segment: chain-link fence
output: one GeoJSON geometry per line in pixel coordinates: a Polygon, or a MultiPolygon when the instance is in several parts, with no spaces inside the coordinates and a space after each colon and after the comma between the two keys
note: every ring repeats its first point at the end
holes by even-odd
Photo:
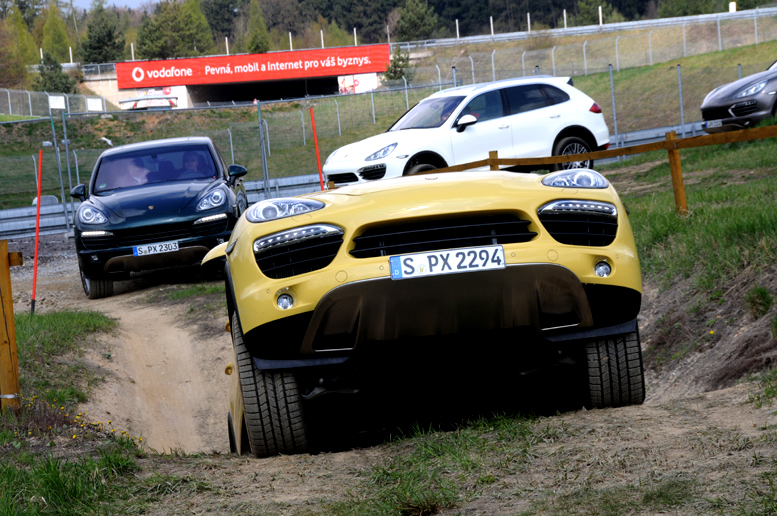
{"type": "MultiPolygon", "coordinates": [[[[28,206],[35,196],[35,179],[33,157],[46,142],[57,142],[62,177],[61,184],[56,149],[44,146],[43,193],[70,200],[68,193],[71,186],[88,180],[99,154],[111,146],[171,137],[208,136],[213,139],[227,163],[239,163],[249,168],[248,180],[262,180],[264,176],[260,145],[257,105],[228,106],[223,107],[156,111],[127,111],[108,113],[54,113],[53,118],[0,124],[0,208],[28,206]]],[[[438,90],[452,86],[450,69],[432,67],[413,70],[405,88],[405,79],[384,84],[389,88],[367,93],[261,103],[261,107],[267,155],[267,172],[271,179],[318,173],[311,115],[312,107],[322,164],[333,150],[384,131],[409,107],[438,90]]],[[[664,64],[636,72],[617,72],[613,65],[612,88],[609,73],[580,73],[574,78],[576,86],[600,104],[610,131],[616,133],[613,114],[617,112],[617,130],[619,134],[701,120],[699,107],[705,96],[716,87],[767,68],[771,61],[721,67],[705,66],[703,61],[695,66],[687,65],[678,70],[676,66],[664,64]]],[[[483,81],[512,74],[517,70],[490,69],[492,54],[481,54],[457,62],[457,82],[483,81]]],[[[563,55],[557,48],[551,58],[558,59],[563,55]]],[[[556,60],[557,72],[561,64],[556,60]]]]}

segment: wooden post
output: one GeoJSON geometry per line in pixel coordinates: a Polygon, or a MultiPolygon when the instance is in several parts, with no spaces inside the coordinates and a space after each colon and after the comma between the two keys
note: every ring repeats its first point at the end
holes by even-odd
{"type": "Polygon", "coordinates": [[[21,253],[8,253],[8,244],[6,240],[0,240],[0,308],[2,312],[0,319],[0,409],[20,407],[19,380],[13,306],[13,299],[11,287],[10,266],[23,264],[21,253]]]}
{"type": "Polygon", "coordinates": [[[490,170],[495,171],[499,170],[499,166],[496,162],[491,160],[497,160],[498,158],[498,151],[490,151],[489,154],[489,160],[490,170]]]}
{"type": "MultiPolygon", "coordinates": [[[[682,175],[680,155],[678,150],[667,145],[668,157],[670,167],[676,207],[677,212],[683,215],[687,215],[688,211],[686,197],[682,175]]],[[[676,131],[666,133],[666,140],[669,142],[677,139],[676,131]]]]}

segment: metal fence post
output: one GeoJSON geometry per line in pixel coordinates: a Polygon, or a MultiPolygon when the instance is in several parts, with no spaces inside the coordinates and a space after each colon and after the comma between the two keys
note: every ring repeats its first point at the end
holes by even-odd
{"type": "Polygon", "coordinates": [[[12,115],[12,110],[11,101],[10,92],[7,88],[6,91],[8,97],[9,111],[9,115],[12,115]]]}
{"type": "Polygon", "coordinates": [[[301,110],[298,110],[300,114],[301,118],[302,129],[303,145],[304,146],[306,146],[305,125],[304,122],[304,116],[301,110]]]}
{"type": "Polygon", "coordinates": [[[742,65],[740,64],[738,64],[738,76],[740,80],[742,77],[742,65]]]}
{"type": "Polygon", "coordinates": [[[455,66],[452,66],[453,83],[453,87],[456,88],[458,85],[457,81],[456,68],[455,66]]]}
{"type": "Polygon", "coordinates": [[[31,96],[29,90],[25,90],[27,94],[28,98],[28,101],[30,109],[30,116],[33,116],[32,105],[31,100],[31,96]]]}
{"type": "MultiPolygon", "coordinates": [[[[403,82],[404,80],[405,89],[406,105],[406,109],[409,110],[409,106],[408,89],[407,90],[408,86],[405,76],[402,76],[403,82]]],[[[339,108],[338,110],[338,126],[339,124],[339,108]]]]}
{"type": "MultiPolygon", "coordinates": [[[[468,56],[470,60],[471,64],[472,78],[472,82],[474,86],[475,82],[475,79],[474,62],[471,56],[468,56]]],[[[10,99],[9,101],[9,106],[10,104],[10,99]]]]}
{"type": "Polygon", "coordinates": [[[227,129],[229,136],[230,144],[231,156],[232,164],[235,164],[233,142],[231,130],[232,129],[228,128],[227,129]]]}
{"type": "Polygon", "coordinates": [[[267,152],[268,156],[271,156],[270,140],[269,135],[269,128],[266,119],[262,119],[265,126],[265,133],[267,148],[267,152]]]}
{"type": "Polygon", "coordinates": [[[61,162],[59,149],[53,117],[54,116],[50,116],[50,121],[52,129],[53,139],[53,145],[55,150],[57,167],[59,175],[62,197],[63,213],[65,217],[66,227],[66,231],[70,233],[70,223],[67,210],[67,204],[65,199],[64,184],[63,180],[61,162]]]}
{"type": "Polygon", "coordinates": [[[438,75],[438,81],[440,92],[442,88],[441,85],[441,72],[439,66],[435,64],[436,69],[437,67],[438,75]]]}
{"type": "Polygon", "coordinates": [[[535,75],[538,76],[539,74],[539,65],[535,65],[535,75]]]}
{"type": "Polygon", "coordinates": [[[75,166],[77,179],[77,184],[81,184],[80,180],[79,167],[78,161],[77,154],[75,150],[73,150],[75,166]]]}
{"type": "Polygon", "coordinates": [[[552,66],[553,74],[554,78],[556,76],[555,61],[555,57],[554,53],[555,53],[556,46],[553,46],[551,54],[552,56],[552,66]]]}
{"type": "Polygon", "coordinates": [[[107,112],[107,108],[106,101],[104,96],[101,96],[101,98],[103,102],[103,112],[107,112]]]}
{"type": "Polygon", "coordinates": [[[68,94],[64,94],[64,95],[66,99],[67,112],[69,115],[70,111],[69,96],[68,94]]]}
{"type": "Polygon", "coordinates": [[[584,41],[583,49],[584,65],[584,75],[587,75],[587,64],[586,49],[587,41],[588,40],[584,41]]]}
{"type": "Polygon", "coordinates": [[[758,13],[758,9],[756,6],[754,17],[754,25],[755,43],[757,46],[758,42],[758,32],[757,21],[758,13]]]}
{"type": "Polygon", "coordinates": [[[265,199],[270,199],[269,175],[267,158],[265,146],[264,144],[263,123],[261,112],[261,102],[257,102],[258,121],[260,141],[260,148],[263,170],[263,187],[265,199]]]}
{"type": "Polygon", "coordinates": [[[653,65],[652,50],[652,35],[653,29],[651,29],[649,33],[649,63],[651,67],[653,65]]]}
{"type": "Polygon", "coordinates": [[[683,34],[683,41],[684,57],[687,57],[686,36],[686,32],[685,27],[686,27],[686,23],[684,22],[682,26],[683,34]]]}
{"type": "Polygon", "coordinates": [[[497,50],[493,50],[491,55],[492,67],[492,80],[496,82],[495,71],[494,55],[496,51],[497,50]]]}
{"type": "MultiPolygon", "coordinates": [[[[336,107],[337,120],[338,126],[338,135],[341,135],[341,124],[339,108],[339,104],[336,99],[333,99],[335,103],[336,107]]],[[[304,131],[304,120],[303,122],[303,133],[304,131]]]]}
{"type": "Polygon", "coordinates": [[[526,51],[523,51],[521,58],[522,62],[522,66],[523,74],[524,78],[526,76],[525,69],[525,61],[524,59],[526,51]]]}
{"type": "Polygon", "coordinates": [[[678,83],[680,104],[680,111],[682,132],[682,136],[685,137],[684,113],[683,108],[682,80],[681,79],[681,66],[679,63],[677,66],[678,83]]]}
{"type": "Polygon", "coordinates": [[[34,174],[36,185],[36,190],[38,186],[37,161],[34,154],[32,155],[31,156],[33,161],[34,169],[34,174]]]}
{"type": "MultiPolygon", "coordinates": [[[[65,113],[62,113],[63,131],[64,142],[65,146],[66,162],[68,175],[69,189],[71,192],[73,187],[72,180],[72,175],[70,166],[69,155],[69,143],[67,135],[66,119],[65,113]]],[[[71,206],[71,214],[75,215],[74,214],[74,202],[71,194],[70,208],[71,206]]]]}
{"type": "Polygon", "coordinates": [[[375,109],[374,100],[374,96],[373,92],[370,92],[371,101],[372,111],[373,124],[376,124],[375,109]]]}
{"type": "Polygon", "coordinates": [[[720,22],[720,18],[718,15],[717,24],[718,41],[719,45],[719,51],[722,51],[722,42],[721,33],[720,22]]]}
{"type": "Polygon", "coordinates": [[[616,107],[614,91],[614,82],[613,78],[612,65],[608,64],[609,70],[611,89],[611,93],[613,114],[613,118],[614,130],[616,142],[616,148],[618,145],[619,137],[618,133],[617,124],[616,107]]]}

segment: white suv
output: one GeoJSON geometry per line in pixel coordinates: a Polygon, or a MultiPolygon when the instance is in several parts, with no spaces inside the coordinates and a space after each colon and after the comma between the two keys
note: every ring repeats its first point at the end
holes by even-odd
{"type": "MultiPolygon", "coordinates": [[[[326,179],[338,186],[414,174],[419,172],[488,158],[489,151],[498,151],[499,158],[523,158],[578,154],[608,148],[609,132],[598,104],[573,86],[570,78],[534,76],[449,89],[434,94],[418,103],[393,124],[386,132],[343,147],[333,152],[327,159],[323,169],[326,179]]],[[[593,160],[563,164],[560,168],[592,168],[593,160]]]]}

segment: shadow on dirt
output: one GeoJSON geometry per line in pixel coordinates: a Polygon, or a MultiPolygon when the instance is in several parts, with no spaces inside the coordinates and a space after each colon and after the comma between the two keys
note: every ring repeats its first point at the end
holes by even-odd
{"type": "MultiPolygon", "coordinates": [[[[547,415],[578,409],[583,406],[587,392],[585,369],[575,348],[565,350],[578,364],[557,364],[558,349],[549,349],[546,342],[527,337],[510,344],[494,339],[500,335],[494,333],[451,338],[419,339],[386,345],[367,356],[361,355],[359,365],[342,370],[341,385],[358,386],[358,394],[331,393],[304,403],[306,419],[314,450],[330,452],[377,445],[396,436],[412,434],[416,429],[431,429],[450,430],[474,420],[491,418],[498,414],[547,415]]],[[[309,385],[316,379],[308,378],[301,383],[309,385]]]]}

